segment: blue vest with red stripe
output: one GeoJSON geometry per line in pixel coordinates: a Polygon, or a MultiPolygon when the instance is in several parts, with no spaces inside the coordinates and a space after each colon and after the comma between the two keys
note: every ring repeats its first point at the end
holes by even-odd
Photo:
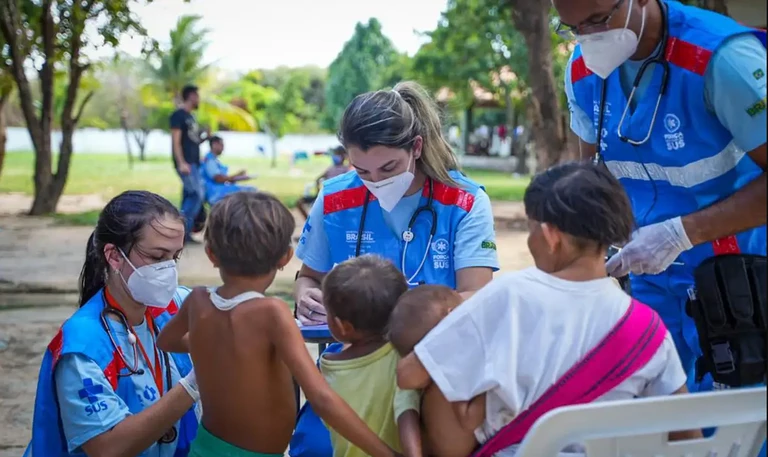
{"type": "MultiPolygon", "coordinates": [[[[369,197],[360,246],[360,254],[377,254],[388,259],[397,267],[401,269],[401,258],[405,244],[401,234],[395,234],[385,222],[379,203],[369,192],[355,172],[352,171],[327,181],[323,184],[324,228],[329,241],[332,263],[340,263],[355,256],[359,231],[363,214],[365,197],[369,197]]],[[[415,236],[407,245],[404,274],[409,280],[423,261],[423,267],[412,283],[439,284],[456,288],[456,279],[453,257],[453,249],[457,226],[472,208],[477,191],[483,188],[457,171],[451,171],[450,175],[461,187],[454,187],[427,178],[419,205],[426,208],[429,198],[429,183],[433,182],[432,205],[437,215],[435,233],[428,246],[432,221],[429,211],[421,211],[411,229],[415,236]]]]}
{"type": "MultiPolygon", "coordinates": [[[[102,324],[101,313],[105,305],[103,291],[100,291],[67,320],[50,343],[44,355],[39,374],[33,418],[32,439],[23,457],[70,457],[83,454],[69,454],[67,447],[67,442],[60,421],[54,375],[56,364],[65,354],[79,354],[93,360],[100,368],[116,393],[130,406],[135,404],[135,389],[131,376],[117,376],[125,366],[108,336],[102,324]]],[[[198,422],[192,407],[180,420],[175,457],[184,457],[188,455],[190,444],[196,435],[198,422]]],[[[171,303],[166,310],[151,308],[155,322],[160,329],[170,320],[191,290],[185,287],[179,287],[171,303]]],[[[170,353],[182,378],[193,368],[188,354],[170,353]]]]}
{"type": "MultiPolygon", "coordinates": [[[[601,146],[602,154],[608,168],[621,182],[630,198],[638,227],[696,212],[728,197],[763,173],[747,154],[733,143],[733,136],[705,105],[704,76],[714,51],[727,39],[738,34],[753,33],[766,45],[766,32],[748,28],[725,16],[672,1],[667,1],[669,37],[664,53],[669,65],[667,94],[662,98],[650,138],[644,145],[636,146],[621,141],[617,135],[618,125],[628,100],[621,86],[618,69],[608,77],[601,146]]],[[[682,254],[678,260],[685,266],[686,277],[703,260],[718,254],[739,252],[766,255],[766,227],[762,226],[731,237],[700,245],[682,254]]],[[[577,46],[571,58],[571,78],[577,105],[587,113],[593,113],[593,123],[597,131],[603,80],[586,68],[581,53],[581,47],[577,46]]],[[[628,112],[622,128],[623,135],[638,140],[646,137],[652,118],[661,83],[662,67],[658,65],[651,67],[653,75],[644,95],[633,112],[628,112]]]]}

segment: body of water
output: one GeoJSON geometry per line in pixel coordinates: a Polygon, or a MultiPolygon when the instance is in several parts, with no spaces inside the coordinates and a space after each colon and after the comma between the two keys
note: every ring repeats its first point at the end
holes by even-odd
{"type": "MultiPolygon", "coordinates": [[[[82,153],[126,154],[126,144],[124,132],[120,130],[103,130],[87,128],[76,130],[73,137],[74,151],[82,153]]],[[[228,156],[237,156],[272,155],[272,146],[269,136],[263,133],[237,132],[218,132],[225,142],[225,150],[228,156]]],[[[291,154],[298,151],[304,151],[310,154],[315,151],[324,151],[339,144],[335,135],[327,134],[308,135],[296,134],[284,136],[275,143],[278,154],[291,154]]],[[[169,156],[171,152],[171,138],[168,132],[157,130],[150,133],[147,139],[146,155],[162,155],[169,156]]],[[[27,128],[8,127],[7,151],[32,151],[33,147],[27,128]]],[[[55,131],[52,138],[54,149],[58,149],[62,133],[55,131]]],[[[134,156],[138,155],[138,146],[132,141],[132,149],[134,156]]],[[[208,146],[205,142],[201,147],[201,152],[208,152],[208,146]]]]}

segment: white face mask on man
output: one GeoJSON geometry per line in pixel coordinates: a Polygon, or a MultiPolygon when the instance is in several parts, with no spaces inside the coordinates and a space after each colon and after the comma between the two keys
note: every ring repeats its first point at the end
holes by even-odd
{"type": "Polygon", "coordinates": [[[621,65],[636,53],[639,41],[643,34],[646,16],[645,5],[642,9],[642,22],[639,36],[628,27],[634,0],[629,0],[627,19],[623,28],[585,35],[577,35],[576,38],[581,46],[582,53],[586,67],[601,78],[606,79],[621,65]]]}
{"type": "Polygon", "coordinates": [[[150,307],[161,308],[163,309],[168,307],[178,287],[178,276],[176,260],[169,260],[153,264],[146,265],[136,268],[122,250],[118,250],[134,271],[126,281],[122,274],[120,274],[133,299],[150,307]]]}
{"type": "Polygon", "coordinates": [[[412,154],[409,162],[408,169],[402,173],[376,182],[362,180],[364,184],[368,189],[377,199],[381,208],[385,211],[391,212],[397,204],[403,197],[412,183],[415,177],[414,173],[410,171],[411,165],[415,163],[412,154]]]}

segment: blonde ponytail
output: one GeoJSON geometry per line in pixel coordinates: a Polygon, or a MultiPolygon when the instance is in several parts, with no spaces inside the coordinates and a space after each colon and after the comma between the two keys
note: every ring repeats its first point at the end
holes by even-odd
{"type": "Polygon", "coordinates": [[[438,109],[435,103],[421,85],[411,81],[406,81],[396,85],[393,89],[409,105],[413,112],[413,118],[416,124],[414,130],[419,132],[423,139],[421,159],[418,163],[421,169],[426,175],[435,180],[453,186],[459,186],[449,174],[450,170],[459,170],[459,164],[451,147],[444,137],[442,131],[442,126],[438,109]]]}

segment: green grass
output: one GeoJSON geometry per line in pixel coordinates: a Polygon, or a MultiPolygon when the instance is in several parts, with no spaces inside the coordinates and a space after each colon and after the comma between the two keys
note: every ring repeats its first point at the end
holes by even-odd
{"type": "MultiPolygon", "coordinates": [[[[134,162],[133,169],[129,168],[125,157],[120,154],[73,154],[68,180],[64,192],[69,195],[99,194],[105,202],[123,191],[131,189],[143,189],[161,194],[176,204],[180,198],[181,184],[168,157],[152,157],[144,162],[134,162]]],[[[224,160],[232,172],[244,168],[251,174],[259,175],[256,180],[249,182],[263,190],[275,195],[288,206],[293,206],[303,192],[306,183],[313,181],[329,164],[327,157],[313,157],[308,161],[304,161],[292,168],[287,157],[280,157],[275,168],[271,168],[269,159],[257,158],[228,157],[224,155],[224,160]]],[[[0,182],[0,192],[20,192],[31,195],[33,191],[33,180],[34,154],[30,152],[7,153],[0,182]]],[[[508,173],[466,170],[469,176],[484,186],[491,199],[520,201],[529,180],[525,178],[513,178],[508,173]]],[[[55,216],[58,221],[65,224],[84,225],[94,225],[99,211],[88,211],[76,214],[60,214],[55,216]]]]}

